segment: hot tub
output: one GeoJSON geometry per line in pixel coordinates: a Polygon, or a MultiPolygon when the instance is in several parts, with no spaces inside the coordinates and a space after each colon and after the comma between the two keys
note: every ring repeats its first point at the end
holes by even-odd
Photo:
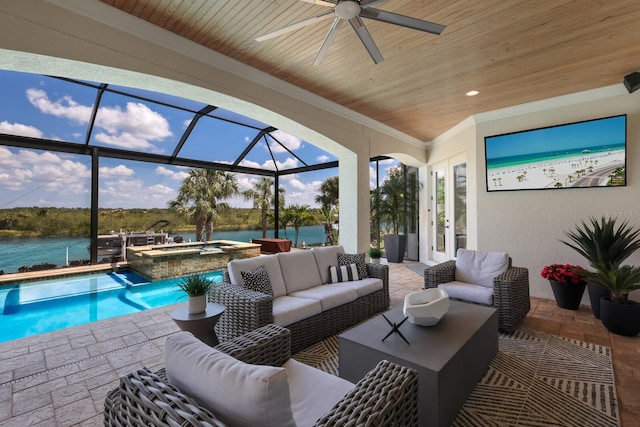
{"type": "Polygon", "coordinates": [[[127,260],[132,270],[150,280],[158,280],[221,270],[225,268],[230,260],[259,256],[261,247],[259,244],[225,240],[214,240],[216,241],[200,242],[176,243],[159,245],[127,247],[127,260]]]}

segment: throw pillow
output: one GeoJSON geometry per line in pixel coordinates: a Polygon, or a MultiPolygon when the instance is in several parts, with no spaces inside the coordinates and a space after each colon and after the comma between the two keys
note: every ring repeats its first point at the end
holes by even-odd
{"type": "Polygon", "coordinates": [[[365,253],[352,254],[338,253],[337,256],[339,266],[347,265],[355,263],[357,267],[359,279],[364,279],[369,277],[366,265],[365,257],[365,253]]]}
{"type": "Polygon", "coordinates": [[[241,271],[241,275],[243,282],[243,286],[251,290],[267,294],[273,296],[273,290],[270,282],[268,273],[266,268],[263,264],[254,270],[250,271],[241,271]]]}
{"type": "Polygon", "coordinates": [[[329,267],[329,284],[333,283],[344,282],[350,281],[359,280],[358,272],[356,264],[350,264],[347,266],[333,266],[329,267]]]}

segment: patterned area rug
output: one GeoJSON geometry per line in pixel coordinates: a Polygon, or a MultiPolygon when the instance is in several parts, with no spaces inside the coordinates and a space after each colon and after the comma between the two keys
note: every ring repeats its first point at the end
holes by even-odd
{"type": "MultiPolygon", "coordinates": [[[[620,425],[610,348],[603,346],[562,338],[530,330],[520,329],[511,334],[501,335],[499,339],[499,351],[483,378],[475,388],[456,418],[452,426],[514,426],[615,427],[620,425]]],[[[333,336],[295,355],[294,358],[304,363],[335,375],[338,371],[338,339],[333,336]]]]}

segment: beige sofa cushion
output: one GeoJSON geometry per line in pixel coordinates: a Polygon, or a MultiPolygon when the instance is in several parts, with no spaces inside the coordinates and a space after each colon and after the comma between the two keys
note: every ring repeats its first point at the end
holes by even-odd
{"type": "Polygon", "coordinates": [[[338,253],[344,253],[343,245],[333,245],[335,246],[315,247],[310,250],[314,255],[319,271],[321,275],[322,283],[329,283],[329,267],[338,265],[337,256],[338,253]]]}
{"type": "Polygon", "coordinates": [[[322,279],[319,272],[315,257],[311,251],[306,250],[284,253],[278,253],[277,256],[283,276],[287,294],[297,291],[308,289],[323,284],[322,279]]]}
{"type": "Polygon", "coordinates": [[[374,278],[361,279],[363,280],[345,282],[339,283],[340,286],[355,290],[358,298],[362,297],[376,291],[383,289],[383,284],[382,279],[374,278]]]}
{"type": "Polygon", "coordinates": [[[322,311],[322,306],[319,300],[295,297],[285,295],[274,298],[272,311],[273,315],[273,323],[279,326],[285,327],[294,323],[308,318],[321,313],[322,311]]]}
{"type": "Polygon", "coordinates": [[[312,427],[319,418],[327,413],[349,392],[354,388],[354,384],[335,376],[301,363],[291,358],[283,366],[287,371],[289,377],[291,400],[293,416],[298,427],[312,427]]]}
{"type": "Polygon", "coordinates": [[[289,296],[294,297],[305,298],[319,301],[321,303],[322,311],[326,311],[330,309],[356,300],[358,296],[355,289],[345,286],[343,282],[334,284],[318,286],[308,289],[291,293],[289,296]]]}
{"type": "Polygon", "coordinates": [[[473,302],[476,303],[486,305],[493,305],[493,288],[485,286],[456,281],[452,281],[437,285],[438,288],[445,289],[450,298],[473,302]]]}
{"type": "Polygon", "coordinates": [[[237,426],[296,427],[291,407],[291,399],[288,374],[284,368],[246,364],[201,342],[190,333],[180,332],[167,338],[164,349],[164,359],[167,376],[170,383],[208,409],[230,427],[237,426]]]}
{"type": "Polygon", "coordinates": [[[507,253],[493,252],[485,252],[463,249],[458,249],[456,259],[455,280],[458,281],[493,288],[493,279],[500,274],[507,270],[509,257],[507,253]]]}
{"type": "Polygon", "coordinates": [[[274,297],[286,295],[285,283],[278,259],[277,259],[276,255],[268,255],[262,256],[233,260],[228,263],[228,271],[231,283],[238,285],[243,285],[243,280],[241,276],[241,271],[251,271],[256,270],[259,266],[263,265],[266,267],[273,292],[274,297]]]}

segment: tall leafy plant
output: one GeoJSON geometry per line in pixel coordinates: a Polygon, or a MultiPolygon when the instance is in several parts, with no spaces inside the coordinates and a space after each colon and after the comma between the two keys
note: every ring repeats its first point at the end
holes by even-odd
{"type": "Polygon", "coordinates": [[[392,234],[399,234],[400,229],[406,226],[406,221],[408,216],[415,216],[416,204],[416,199],[418,191],[421,187],[421,183],[416,180],[406,178],[403,166],[400,165],[390,170],[388,178],[384,180],[377,192],[372,195],[372,201],[377,204],[377,213],[376,220],[383,222],[387,221],[392,226],[392,234]]]}
{"type": "Polygon", "coordinates": [[[623,262],[636,251],[640,248],[640,229],[635,229],[625,221],[617,225],[615,217],[607,218],[603,216],[600,220],[590,218],[589,223],[581,222],[574,230],[564,232],[569,241],[560,241],[576,251],[586,259],[595,272],[585,272],[593,282],[611,291],[613,301],[626,302],[628,293],[633,290],[640,288],[640,268],[627,266],[621,266],[623,262]]]}

